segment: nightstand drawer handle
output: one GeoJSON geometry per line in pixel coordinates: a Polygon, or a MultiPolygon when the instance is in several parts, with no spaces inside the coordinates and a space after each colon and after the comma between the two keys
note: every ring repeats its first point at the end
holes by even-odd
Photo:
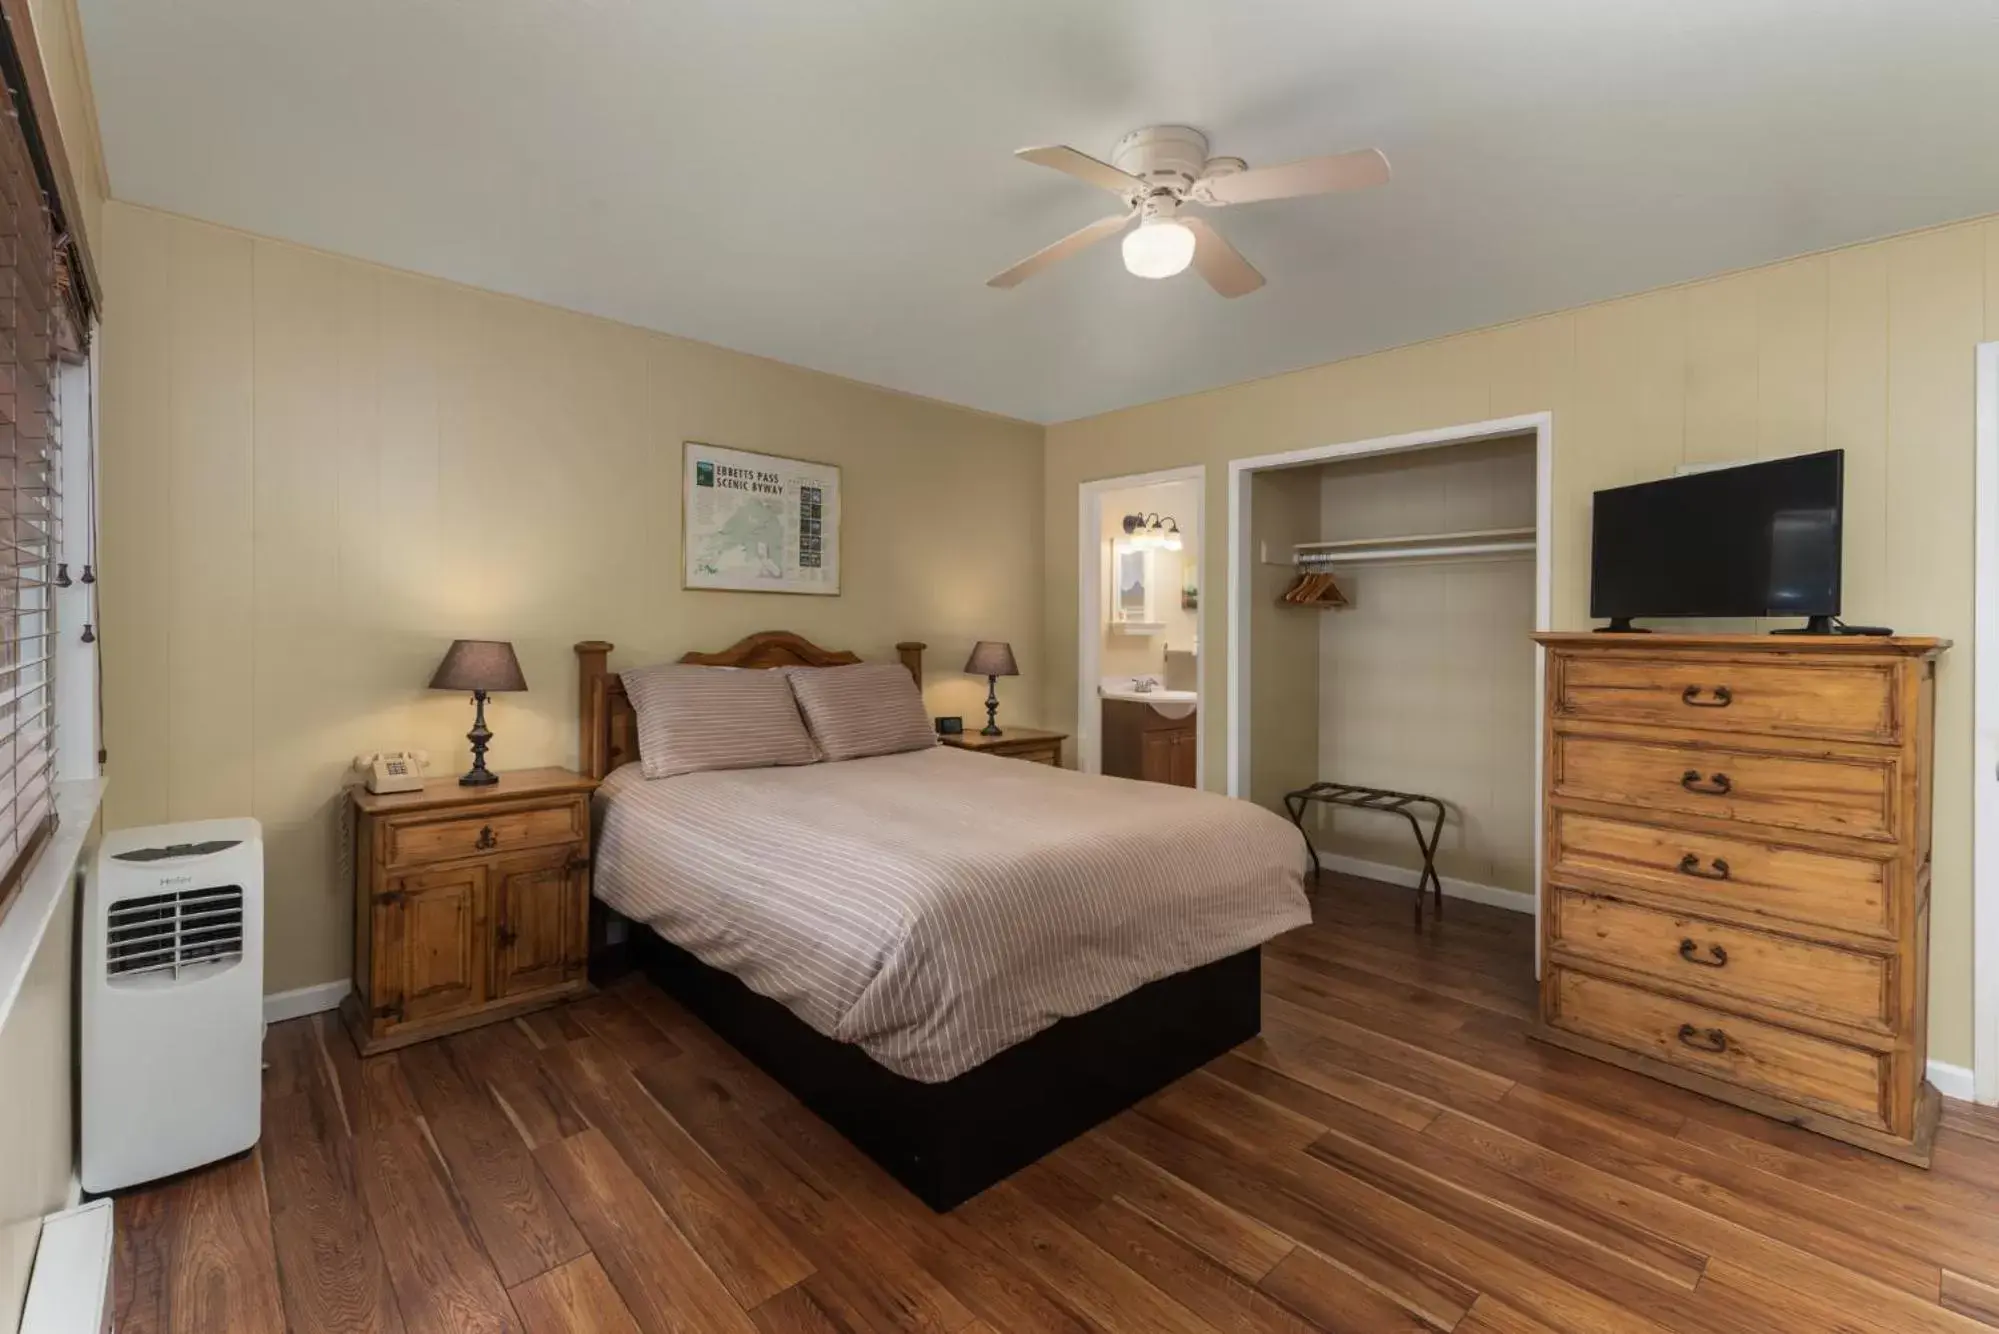
{"type": "Polygon", "coordinates": [[[1689,685],[1682,692],[1682,702],[1691,707],[1714,708],[1727,708],[1732,702],[1732,693],[1727,686],[1713,687],[1707,700],[1701,698],[1701,686],[1689,685]]]}
{"type": "Polygon", "coordinates": [[[480,850],[488,850],[497,846],[498,839],[491,825],[485,825],[480,832],[474,847],[480,850]]]}
{"type": "Polygon", "coordinates": [[[1689,792],[1711,795],[1728,795],[1732,788],[1731,781],[1726,773],[1716,772],[1704,781],[1698,770],[1690,769],[1684,772],[1680,780],[1680,785],[1689,792]]]}

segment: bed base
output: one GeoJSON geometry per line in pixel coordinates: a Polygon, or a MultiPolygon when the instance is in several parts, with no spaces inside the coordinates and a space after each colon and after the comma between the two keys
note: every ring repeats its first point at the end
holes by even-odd
{"type": "Polygon", "coordinates": [[[643,926],[631,927],[631,959],[650,978],[935,1211],[946,1212],[1091,1128],[1252,1037],[1260,1030],[1260,952],[1256,948],[1150,983],[1089,1013],[1066,1019],[946,1082],[927,1084],[898,1075],[873,1061],[858,1046],[829,1039],[726,972],[713,969],[643,926]]]}

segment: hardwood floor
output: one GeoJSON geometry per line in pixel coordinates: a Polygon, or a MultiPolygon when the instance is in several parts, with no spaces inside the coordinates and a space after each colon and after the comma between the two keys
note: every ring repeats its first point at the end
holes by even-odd
{"type": "Polygon", "coordinates": [[[275,1026],[268,1041],[264,1138],[252,1155],[118,1199],[117,1326],[125,1334],[177,1331],[739,1331],[754,1334],[889,1330],[960,1334],[1090,1331],[1542,1334],[1546,1331],[1986,1331],[1999,1326],[1999,1114],[1952,1103],[1928,1174],[1524,1038],[1534,1001],[1530,920],[1453,900],[1441,925],[1412,933],[1406,892],[1328,875],[1313,925],[1266,947],[1264,1035],[945,1217],[930,1212],[642,979],[557,1010],[360,1061],[332,1014],[275,1026]]]}

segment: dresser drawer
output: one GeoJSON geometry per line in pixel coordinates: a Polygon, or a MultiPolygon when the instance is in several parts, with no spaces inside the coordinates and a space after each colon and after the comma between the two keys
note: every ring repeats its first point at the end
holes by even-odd
{"type": "Polygon", "coordinates": [[[1777,735],[1891,742],[1899,737],[1901,724],[1895,698],[1896,667],[1891,663],[1759,662],[1693,657],[1637,658],[1562,655],[1557,658],[1556,711],[1562,717],[1777,735]]]}
{"type": "Polygon", "coordinates": [[[1731,820],[1749,824],[1889,841],[1896,836],[1897,760],[1892,752],[1859,756],[1820,756],[1682,745],[1558,732],[1554,738],[1552,788],[1557,796],[1731,820]]]}
{"type": "Polygon", "coordinates": [[[1874,1128],[1885,1128],[1886,1086],[1891,1058],[1561,967],[1553,967],[1548,984],[1549,1022],[1558,1028],[1874,1128]]]}
{"type": "Polygon", "coordinates": [[[1890,878],[1897,874],[1893,862],[1774,846],[1748,838],[1718,836],[1558,809],[1550,815],[1549,866],[1553,878],[1577,877],[1613,885],[1629,884],[1728,910],[1889,938],[1894,932],[1890,878]]]}
{"type": "Polygon", "coordinates": [[[1560,889],[1553,894],[1550,943],[1562,954],[1652,976],[1676,990],[1707,992],[1886,1034],[1892,1031],[1892,960],[1644,907],[1619,900],[1560,889]]]}
{"type": "Polygon", "coordinates": [[[388,820],[381,836],[384,865],[394,867],[447,861],[583,840],[589,831],[586,802],[571,798],[558,803],[519,807],[467,816],[407,816],[388,820]]]}

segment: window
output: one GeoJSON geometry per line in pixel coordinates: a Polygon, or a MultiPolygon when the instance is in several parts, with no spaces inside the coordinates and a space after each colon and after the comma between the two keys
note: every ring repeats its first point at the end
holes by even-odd
{"type": "Polygon", "coordinates": [[[55,711],[52,684],[57,624],[53,602],[62,519],[60,421],[57,375],[60,363],[80,355],[77,312],[72,308],[65,241],[51,212],[28,132],[16,114],[0,114],[0,909],[4,906],[54,824],[55,711]]]}

